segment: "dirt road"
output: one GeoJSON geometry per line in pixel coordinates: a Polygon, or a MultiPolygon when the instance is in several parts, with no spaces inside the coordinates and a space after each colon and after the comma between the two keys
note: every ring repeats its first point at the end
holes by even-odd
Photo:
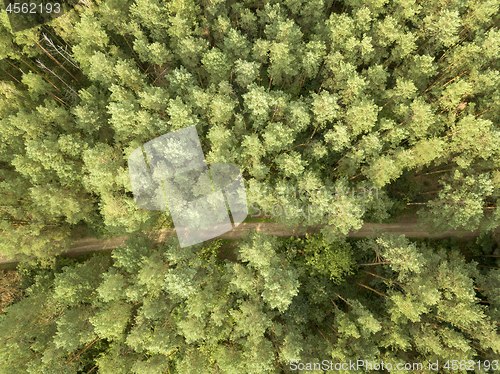
{"type": "MultiPolygon", "coordinates": [[[[371,223],[364,224],[359,230],[349,233],[348,236],[352,238],[356,238],[375,237],[384,233],[399,235],[404,235],[409,238],[420,239],[428,238],[435,239],[441,239],[451,237],[469,239],[478,236],[478,232],[472,231],[447,231],[435,232],[424,229],[416,223],[404,223],[385,224],[371,223]]],[[[281,224],[267,223],[244,223],[230,231],[220,236],[221,239],[240,239],[254,232],[256,232],[279,237],[302,236],[308,233],[317,233],[321,228],[320,226],[291,228],[281,224]]],[[[73,254],[113,249],[123,244],[127,240],[127,235],[106,240],[89,238],[75,241],[71,249],[68,253],[73,254]]],[[[153,238],[158,242],[162,242],[175,234],[175,230],[163,230],[153,234],[153,238]]]]}
{"type": "MultiPolygon", "coordinates": [[[[476,237],[479,233],[475,231],[464,231],[454,230],[437,232],[424,228],[420,224],[406,220],[396,223],[366,223],[358,230],[350,232],[348,236],[352,238],[358,238],[375,237],[381,234],[385,233],[397,235],[404,235],[409,238],[418,239],[424,239],[428,238],[433,239],[453,238],[470,239],[476,237]]],[[[282,237],[295,236],[301,236],[307,233],[314,233],[320,230],[322,226],[306,227],[298,227],[292,228],[278,223],[261,222],[263,223],[244,223],[219,237],[222,239],[238,239],[246,236],[253,232],[282,237]]],[[[74,241],[71,248],[63,254],[72,257],[93,252],[108,251],[123,245],[129,236],[120,236],[107,239],[91,238],[79,239],[74,241]]],[[[158,242],[162,242],[175,235],[175,230],[171,229],[167,229],[151,233],[152,238],[158,242]]],[[[12,267],[17,264],[17,260],[0,257],[0,265],[12,267]]]]}

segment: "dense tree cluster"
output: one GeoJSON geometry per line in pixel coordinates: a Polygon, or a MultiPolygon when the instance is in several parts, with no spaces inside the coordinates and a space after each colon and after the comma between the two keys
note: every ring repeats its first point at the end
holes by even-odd
{"type": "Polygon", "coordinates": [[[409,0],[377,1],[328,1],[214,2],[138,0],[86,3],[48,25],[15,33],[11,32],[6,13],[2,11],[1,149],[2,237],[5,252],[44,255],[57,252],[77,225],[101,232],[121,232],[168,224],[169,219],[137,210],[131,196],[125,161],[132,150],[144,142],[175,129],[196,124],[210,162],[234,162],[242,167],[247,181],[250,205],[260,212],[273,212],[275,206],[286,207],[287,214],[275,218],[291,223],[328,223],[334,234],[344,234],[367,220],[383,219],[401,208],[399,201],[422,205],[421,212],[439,227],[492,230],[498,223],[499,148],[498,117],[498,70],[499,36],[494,24],[498,4],[494,1],[428,1],[425,5],[409,0]],[[377,192],[376,196],[356,195],[359,188],[377,192]],[[304,206],[310,207],[315,215],[303,215],[304,206]]]}
{"type": "Polygon", "coordinates": [[[368,360],[394,363],[476,359],[491,360],[499,357],[500,276],[493,237],[500,221],[499,198],[500,174],[498,1],[492,0],[257,0],[99,0],[79,2],[74,9],[44,25],[14,33],[4,9],[0,14],[0,255],[41,261],[18,267],[21,299],[0,314],[0,373],[207,373],[250,373],[287,372],[290,362],[368,360]],[[308,237],[279,239],[256,235],[242,241],[214,242],[181,250],[175,240],[159,246],[143,233],[173,226],[169,213],[140,210],[134,202],[126,162],[132,151],[153,138],[192,125],[196,125],[208,163],[229,162],[240,166],[246,183],[251,219],[304,227],[322,225],[322,231],[308,237]],[[345,235],[368,222],[388,222],[411,214],[434,228],[479,231],[478,242],[412,241],[400,236],[348,241],[345,235]],[[110,255],[95,255],[79,262],[58,257],[76,237],[130,234],[131,240],[110,255]]]}
{"type": "Polygon", "coordinates": [[[97,256],[76,265],[59,264],[55,272],[25,269],[32,283],[26,289],[27,297],[9,308],[1,320],[0,373],[15,367],[21,372],[33,373],[86,372],[98,367],[101,373],[249,373],[288,372],[291,362],[316,362],[326,358],[341,362],[363,359],[373,362],[397,363],[484,359],[494,360],[500,354],[500,340],[497,333],[499,269],[481,273],[475,263],[469,263],[453,248],[412,243],[402,237],[325,245],[320,238],[276,240],[268,237],[255,236],[241,244],[232,262],[217,256],[222,243],[216,242],[201,248],[179,250],[176,243],[154,248],[146,239],[137,237],[122,248],[113,252],[112,258],[97,256]],[[336,267],[324,271],[324,262],[304,262],[303,257],[321,250],[340,255],[352,245],[357,260],[378,258],[378,263],[355,264],[341,256],[321,259],[336,267]],[[489,309],[479,302],[492,302],[489,309]]]}

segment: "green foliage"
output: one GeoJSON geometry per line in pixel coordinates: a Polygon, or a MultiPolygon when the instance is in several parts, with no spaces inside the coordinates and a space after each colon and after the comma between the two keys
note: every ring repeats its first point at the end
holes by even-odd
{"type": "MultiPolygon", "coordinates": [[[[199,127],[209,161],[237,162],[247,179],[255,178],[260,184],[249,183],[250,205],[269,211],[266,201],[280,200],[278,187],[285,184],[293,190],[314,174],[327,188],[332,180],[346,179],[346,189],[375,188],[381,193],[403,175],[441,166],[451,170],[438,176],[444,187],[441,195],[426,195],[429,211],[444,204],[446,211],[455,209],[445,201],[461,200],[463,192],[457,183],[449,183],[456,170],[474,169],[474,175],[497,170],[498,114],[498,33],[494,26],[495,2],[479,5],[475,1],[455,2],[445,7],[437,0],[424,7],[411,1],[331,2],[280,1],[249,6],[246,2],[228,4],[217,2],[199,4],[191,1],[138,1],[121,3],[111,0],[79,8],[43,27],[12,34],[4,25],[3,40],[9,60],[2,60],[0,113],[0,163],[10,177],[2,177],[1,192],[12,196],[1,214],[17,228],[3,230],[18,240],[27,231],[41,237],[16,248],[5,242],[5,254],[23,253],[47,257],[63,248],[51,249],[46,244],[54,235],[64,238],[77,225],[84,225],[102,234],[134,231],[157,227],[165,223],[165,216],[135,210],[127,179],[126,160],[130,150],[159,135],[194,124],[199,127]],[[251,190],[258,185],[267,185],[265,192],[251,190]],[[18,190],[11,183],[24,186],[18,190]]],[[[362,197],[348,201],[356,219],[340,218],[335,203],[326,208],[324,200],[310,201],[312,210],[326,213],[313,217],[286,206],[293,214],[272,217],[289,223],[322,224],[326,215],[333,226],[344,220],[345,224],[335,228],[340,237],[358,226],[367,210],[362,197]]],[[[475,204],[473,224],[491,228],[489,212],[479,213],[494,198],[490,189],[484,189],[475,204]]],[[[445,215],[434,214],[432,222],[445,227],[445,215]]],[[[462,226],[470,225],[468,219],[462,218],[462,226]]]]}
{"type": "Polygon", "coordinates": [[[338,283],[344,280],[345,276],[351,273],[354,262],[352,254],[352,248],[348,243],[339,241],[329,242],[324,238],[320,236],[313,236],[306,241],[304,247],[305,263],[313,269],[313,273],[316,272],[321,275],[328,276],[333,282],[338,283]]]}
{"type": "Polygon", "coordinates": [[[150,242],[137,238],[113,253],[113,263],[100,256],[56,270],[35,273],[23,299],[9,306],[0,317],[0,337],[5,343],[0,348],[0,373],[12,372],[14,367],[21,372],[61,372],[82,372],[96,366],[99,372],[147,373],[169,370],[180,373],[203,372],[244,373],[280,372],[288,369],[291,361],[315,362],[320,359],[345,360],[363,359],[390,362],[419,362],[452,359],[494,359],[500,353],[500,346],[495,319],[499,307],[497,291],[498,275],[495,269],[482,272],[475,262],[467,262],[455,249],[410,242],[402,237],[387,237],[350,243],[330,242],[320,235],[304,239],[278,239],[255,235],[240,245],[238,260],[232,261],[217,259],[222,243],[180,250],[174,243],[154,248],[150,242]],[[355,258],[374,259],[374,263],[356,265],[355,258]]]}
{"type": "MultiPolygon", "coordinates": [[[[494,181],[491,174],[487,174],[471,175],[467,176],[457,171],[453,177],[449,182],[444,184],[443,188],[439,193],[438,198],[429,203],[428,212],[423,212],[423,216],[429,220],[434,222],[436,226],[456,228],[474,229],[478,229],[482,223],[485,224],[483,219],[485,202],[494,192],[494,181]]],[[[498,226],[498,218],[493,216],[489,224],[493,227],[498,226]]]]}
{"type": "Polygon", "coordinates": [[[483,238],[493,235],[499,224],[499,57],[498,6],[496,1],[330,0],[274,0],[270,2],[169,0],[83,1],[73,10],[43,26],[13,34],[5,10],[0,10],[0,235],[0,256],[35,259],[54,268],[24,272],[25,296],[0,315],[0,373],[248,373],[287,372],[290,362],[368,360],[394,363],[498,358],[499,279],[495,252],[474,246],[475,263],[466,247],[443,242],[413,243],[404,238],[382,237],[357,243],[345,238],[369,220],[395,219],[393,212],[414,213],[437,229],[480,230],[483,238]],[[246,182],[248,205],[260,213],[255,219],[278,222],[299,228],[317,228],[320,232],[302,239],[278,239],[255,235],[240,243],[213,242],[181,250],[175,243],[153,244],[144,233],[173,227],[168,213],[139,210],[133,199],[126,163],[131,151],[159,135],[196,124],[208,162],[231,162],[240,166],[246,182]],[[108,256],[95,256],[74,264],[55,260],[81,232],[99,236],[131,234],[131,240],[108,256]]]}

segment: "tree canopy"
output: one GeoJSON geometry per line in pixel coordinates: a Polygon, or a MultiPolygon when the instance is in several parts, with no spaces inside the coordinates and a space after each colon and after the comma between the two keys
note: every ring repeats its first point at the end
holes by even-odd
{"type": "Polygon", "coordinates": [[[291,362],[364,360],[390,363],[459,360],[498,360],[500,353],[498,243],[500,167],[498,2],[493,0],[265,0],[99,0],[78,2],[73,9],[43,25],[21,30],[12,27],[6,9],[0,9],[0,224],[0,257],[15,257],[21,261],[15,276],[19,284],[0,316],[0,373],[244,373],[289,372],[291,362]],[[232,163],[240,166],[247,190],[249,220],[322,229],[307,236],[280,238],[256,234],[241,240],[216,240],[181,250],[174,238],[163,245],[150,240],[147,232],[174,227],[169,212],[142,210],[134,201],[127,166],[129,154],[153,138],[190,126],[196,126],[207,163],[232,163]],[[404,222],[409,217],[439,231],[456,229],[480,232],[478,240],[413,240],[385,235],[370,239],[347,239],[348,234],[368,222],[404,222]],[[90,255],[76,260],[61,256],[77,238],[129,235],[129,241],[111,254],[90,255]]]}

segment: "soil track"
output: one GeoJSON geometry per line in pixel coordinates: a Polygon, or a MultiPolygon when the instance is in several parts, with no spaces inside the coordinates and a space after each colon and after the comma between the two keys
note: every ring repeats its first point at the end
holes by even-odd
{"type": "MultiPolygon", "coordinates": [[[[434,231],[408,219],[403,219],[399,222],[393,223],[366,223],[358,230],[350,232],[348,236],[352,238],[362,238],[375,237],[384,233],[396,235],[404,235],[409,238],[418,239],[435,239],[454,238],[466,240],[479,236],[479,232],[475,231],[463,231],[459,230],[439,231],[434,231]]],[[[232,230],[220,236],[219,238],[231,240],[243,238],[254,232],[281,237],[298,236],[302,236],[308,233],[317,233],[322,226],[298,227],[293,228],[282,224],[266,222],[249,222],[240,225],[232,230]]],[[[74,241],[70,249],[62,255],[71,257],[75,257],[89,253],[105,251],[109,251],[124,244],[129,236],[120,236],[107,239],[97,238],[90,238],[78,239],[74,241]]],[[[151,237],[157,242],[163,242],[167,239],[175,235],[175,230],[171,229],[166,229],[151,233],[151,237]]],[[[10,259],[0,256],[0,266],[5,267],[13,267],[19,262],[15,259],[10,259]]]]}

